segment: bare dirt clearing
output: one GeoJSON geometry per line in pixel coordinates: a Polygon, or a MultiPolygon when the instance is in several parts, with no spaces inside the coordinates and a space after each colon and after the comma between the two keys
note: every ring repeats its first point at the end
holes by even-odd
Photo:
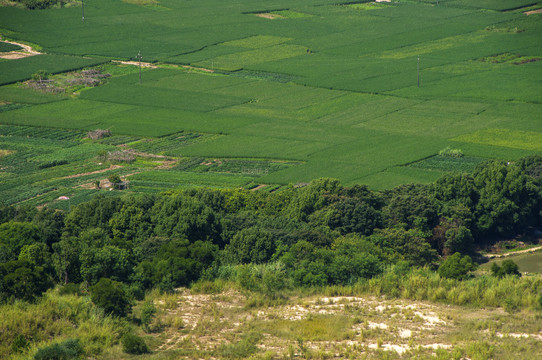
{"type": "Polygon", "coordinates": [[[530,11],[524,12],[524,15],[525,13],[528,17],[530,15],[542,13],[542,8],[540,9],[538,9],[530,11]]]}
{"type": "Polygon", "coordinates": [[[20,43],[14,42],[12,41],[2,40],[2,42],[11,44],[19,46],[23,49],[21,50],[13,51],[4,53],[0,53],[0,58],[5,59],[11,60],[23,58],[36,55],[41,54],[41,53],[34,50],[31,46],[20,43]]]}
{"type": "Polygon", "coordinates": [[[506,355],[509,348],[500,350],[499,346],[514,348],[527,339],[537,353],[542,352],[542,323],[535,315],[530,313],[508,314],[501,309],[475,309],[403,300],[391,300],[372,296],[362,297],[338,296],[331,297],[317,296],[294,298],[283,301],[282,305],[254,307],[251,299],[233,290],[219,294],[193,294],[188,290],[182,289],[176,294],[157,297],[154,301],[159,310],[155,323],[161,324],[163,332],[152,335],[157,345],[154,351],[176,352],[182,350],[188,358],[187,349],[191,349],[200,357],[221,358],[220,350],[235,346],[246,339],[248,334],[258,334],[254,344],[260,352],[273,355],[267,358],[277,359],[297,357],[309,358],[341,359],[345,358],[403,356],[432,356],[439,351],[449,354],[461,352],[468,357],[473,357],[467,350],[471,343],[483,344],[494,348],[494,355],[506,355]]]}
{"type": "Polygon", "coordinates": [[[282,16],[277,14],[267,13],[259,13],[254,15],[263,18],[272,20],[275,19],[280,19],[285,18],[282,16]]]}

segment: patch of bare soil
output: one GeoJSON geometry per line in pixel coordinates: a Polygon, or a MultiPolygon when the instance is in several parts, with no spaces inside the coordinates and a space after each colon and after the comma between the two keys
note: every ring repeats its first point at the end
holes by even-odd
{"type": "Polygon", "coordinates": [[[187,65],[182,65],[181,67],[185,69],[191,70],[204,71],[202,72],[214,73],[214,70],[205,68],[195,67],[187,65]]]}
{"type": "Polygon", "coordinates": [[[19,46],[23,49],[21,50],[3,53],[0,53],[0,58],[5,59],[11,60],[23,58],[41,54],[41,53],[34,50],[31,46],[20,43],[14,42],[12,41],[2,40],[2,42],[11,44],[19,46]]]}
{"type": "Polygon", "coordinates": [[[542,13],[542,8],[540,9],[538,9],[530,11],[525,12],[523,13],[527,15],[527,16],[535,14],[542,13]]]}
{"type": "Polygon", "coordinates": [[[266,187],[268,185],[264,184],[262,184],[258,185],[258,186],[251,189],[251,191],[257,191],[266,187]]]}
{"type": "MultiPolygon", "coordinates": [[[[289,299],[284,305],[254,307],[248,304],[250,299],[234,290],[219,294],[194,294],[185,289],[174,295],[164,295],[154,300],[159,312],[155,321],[162,325],[162,333],[154,333],[158,344],[154,350],[158,352],[194,349],[195,354],[210,353],[222,347],[238,343],[247,332],[256,332],[262,335],[257,344],[259,351],[273,354],[273,358],[315,358],[336,359],[373,357],[384,351],[411,358],[415,356],[428,357],[433,356],[437,350],[451,353],[457,347],[464,349],[471,343],[486,342],[497,348],[503,342],[513,347],[528,339],[532,341],[529,346],[536,351],[542,349],[542,336],[533,314],[507,314],[501,309],[475,309],[405,300],[392,300],[371,296],[314,296],[289,299]],[[320,322],[334,324],[332,319],[347,324],[341,335],[330,331],[327,336],[320,322]]],[[[211,357],[221,359],[220,355],[211,357]]]]}
{"type": "Polygon", "coordinates": [[[112,62],[127,65],[139,66],[141,64],[142,67],[155,69],[159,67],[154,64],[145,62],[131,61],[112,60],[112,62]]]}
{"type": "Polygon", "coordinates": [[[282,16],[277,14],[267,13],[259,13],[254,15],[256,15],[256,16],[267,19],[272,19],[270,20],[277,19],[285,18],[282,16]]]}

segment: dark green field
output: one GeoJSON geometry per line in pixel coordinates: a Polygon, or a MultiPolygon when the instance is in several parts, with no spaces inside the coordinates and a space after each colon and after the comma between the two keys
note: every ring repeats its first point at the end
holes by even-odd
{"type": "Polygon", "coordinates": [[[524,11],[542,8],[542,3],[524,0],[446,1],[402,1],[375,4],[367,2],[340,4],[330,0],[286,1],[163,0],[154,5],[141,6],[117,0],[92,0],[85,4],[85,22],[79,6],[31,11],[0,6],[0,32],[4,38],[37,44],[44,54],[16,60],[0,60],[0,83],[9,85],[0,86],[0,198],[5,204],[27,200],[36,205],[66,194],[87,199],[90,190],[82,185],[105,179],[111,171],[128,176],[134,191],[159,191],[180,186],[253,187],[258,184],[282,185],[308,182],[317,177],[337,177],[345,185],[360,183],[382,190],[404,183],[427,183],[450,171],[469,171],[486,159],[513,161],[523,156],[542,153],[542,14],[524,15],[524,11]],[[114,75],[103,85],[54,96],[25,88],[22,82],[41,69],[53,74],[96,66],[114,75]],[[99,156],[120,147],[141,152],[135,161],[110,171],[110,163],[99,156]],[[143,61],[157,64],[158,69],[143,69],[141,85],[136,67],[105,64],[111,60],[135,60],[140,50],[143,61]],[[108,142],[85,139],[87,130],[110,129],[113,135],[108,142]],[[463,151],[462,159],[440,158],[437,153],[447,147],[463,151]],[[40,168],[44,162],[67,161],[61,166],[40,168]],[[231,165],[237,160],[247,162],[246,168],[231,165]],[[149,154],[167,157],[153,159],[149,154]],[[158,161],[174,162],[166,166],[158,161]]]}

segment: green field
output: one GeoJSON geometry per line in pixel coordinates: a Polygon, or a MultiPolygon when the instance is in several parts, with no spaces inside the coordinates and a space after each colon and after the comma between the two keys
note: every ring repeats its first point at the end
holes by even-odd
{"type": "MultiPolygon", "coordinates": [[[[538,251],[536,252],[521,254],[516,255],[506,258],[514,261],[518,266],[520,272],[535,273],[542,273],[542,252],[538,251]]],[[[495,262],[501,266],[503,259],[495,259],[483,265],[482,268],[489,270],[492,263],[495,262]]]]}
{"type": "MultiPolygon", "coordinates": [[[[27,200],[38,204],[37,194],[47,200],[63,188],[79,194],[82,180],[65,180],[70,175],[108,168],[111,164],[99,160],[99,153],[120,147],[146,153],[117,171],[134,176],[131,191],[157,191],[178,186],[251,187],[254,183],[280,185],[309,181],[320,176],[338,178],[346,185],[364,183],[375,189],[384,189],[405,183],[428,183],[449,171],[471,171],[477,163],[490,158],[510,161],[542,151],[542,14],[524,15],[524,11],[542,7],[536,0],[420,1],[402,0],[385,4],[362,1],[342,4],[329,0],[285,1],[161,0],[156,6],[142,6],[117,0],[94,0],[85,5],[85,22],[81,21],[80,6],[31,11],[0,6],[0,34],[11,40],[37,44],[44,54],[17,60],[0,60],[0,84],[9,84],[0,87],[0,149],[11,152],[0,157],[0,197],[5,204],[27,200]],[[113,75],[101,86],[87,88],[72,94],[51,95],[29,89],[22,83],[40,69],[52,74],[96,66],[113,75]],[[258,174],[238,172],[235,166],[203,173],[195,167],[172,170],[152,163],[148,154],[166,156],[177,165],[194,158],[228,164],[237,159],[254,162],[289,163],[258,174]],[[157,64],[157,69],[143,68],[140,84],[137,67],[106,64],[111,60],[135,60],[140,50],[143,61],[157,64]],[[458,162],[438,158],[438,152],[447,147],[463,150],[465,158],[458,162]],[[84,139],[87,130],[110,129],[114,137],[97,141],[84,139]],[[39,163],[65,159],[69,164],[39,170],[39,163]],[[45,139],[34,134],[44,129],[60,136],[45,139]],[[14,133],[11,129],[25,129],[30,140],[14,133]],[[61,134],[79,134],[68,143],[61,134]]],[[[84,178],[88,182],[107,178],[106,172],[84,178]]]]}

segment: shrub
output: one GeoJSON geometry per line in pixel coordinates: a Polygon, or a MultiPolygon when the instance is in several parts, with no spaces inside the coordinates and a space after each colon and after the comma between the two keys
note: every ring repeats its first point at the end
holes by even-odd
{"type": "Polygon", "coordinates": [[[127,296],[122,286],[122,283],[105,278],[101,278],[99,282],[90,288],[92,302],[98,306],[104,309],[105,313],[123,317],[127,315],[131,310],[131,305],[127,296]]]}
{"type": "Polygon", "coordinates": [[[446,259],[441,265],[438,270],[439,275],[442,277],[461,280],[467,277],[467,274],[477,268],[477,264],[473,263],[470,257],[466,255],[462,257],[461,254],[456,252],[456,253],[446,259]]]}
{"type": "Polygon", "coordinates": [[[501,278],[505,276],[506,275],[514,275],[521,276],[518,266],[513,260],[504,260],[501,266],[500,266],[496,263],[491,264],[491,269],[492,275],[501,278]]]}
{"type": "Polygon", "coordinates": [[[150,325],[157,310],[152,301],[146,301],[143,305],[141,311],[141,322],[145,331],[150,331],[150,325]]]}
{"type": "Polygon", "coordinates": [[[83,351],[78,339],[69,339],[61,343],[54,344],[44,348],[39,349],[33,358],[36,360],[69,360],[78,358],[82,355],[83,351]]]}
{"type": "Polygon", "coordinates": [[[39,71],[35,73],[32,75],[32,79],[35,81],[41,81],[46,80],[48,79],[48,75],[47,71],[43,70],[39,70],[39,71]]]}
{"type": "Polygon", "coordinates": [[[28,348],[29,344],[28,340],[21,334],[20,334],[16,337],[15,337],[11,345],[11,348],[12,352],[17,353],[22,351],[28,348]]]}
{"type": "Polygon", "coordinates": [[[143,338],[132,333],[128,333],[123,336],[122,340],[123,350],[125,353],[139,355],[137,354],[142,354],[149,353],[150,351],[143,338]]]}
{"type": "Polygon", "coordinates": [[[121,179],[119,175],[117,174],[111,174],[108,178],[109,181],[114,184],[117,184],[121,182],[121,179]]]}

